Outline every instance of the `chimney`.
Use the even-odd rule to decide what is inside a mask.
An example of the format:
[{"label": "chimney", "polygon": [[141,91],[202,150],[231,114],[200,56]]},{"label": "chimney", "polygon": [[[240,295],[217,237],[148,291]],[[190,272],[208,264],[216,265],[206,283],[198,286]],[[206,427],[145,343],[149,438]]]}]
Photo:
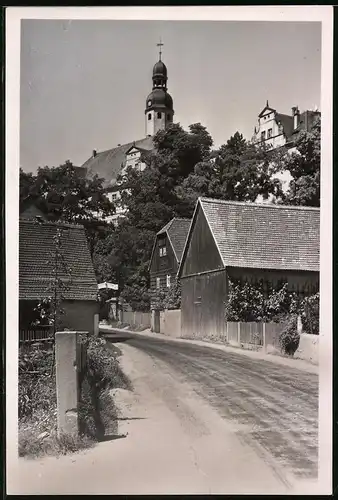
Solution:
[{"label": "chimney", "polygon": [[97,154],[97,150],[95,148],[93,151],[92,157],[93,155],[93,158],[95,158]]},{"label": "chimney", "polygon": [[294,119],[294,130],[298,127],[299,123],[299,111],[298,106],[294,106],[296,107],[292,107],[292,115]]}]

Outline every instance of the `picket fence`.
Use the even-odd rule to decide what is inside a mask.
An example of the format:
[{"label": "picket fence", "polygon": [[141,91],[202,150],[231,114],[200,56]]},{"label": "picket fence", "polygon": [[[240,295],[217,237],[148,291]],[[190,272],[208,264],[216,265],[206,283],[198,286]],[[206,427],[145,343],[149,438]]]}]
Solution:
[{"label": "picket fence", "polygon": [[53,327],[49,326],[37,329],[20,329],[19,332],[19,343],[33,342],[40,341],[45,341],[53,339]]}]

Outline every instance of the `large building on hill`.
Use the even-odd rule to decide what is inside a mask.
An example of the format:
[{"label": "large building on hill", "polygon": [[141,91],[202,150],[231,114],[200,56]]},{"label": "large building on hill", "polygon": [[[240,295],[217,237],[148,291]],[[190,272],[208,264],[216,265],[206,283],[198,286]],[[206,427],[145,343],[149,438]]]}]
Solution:
[{"label": "large building on hill", "polygon": [[[92,176],[96,174],[105,179],[105,186],[109,194],[110,199],[114,201],[118,201],[120,197],[120,193],[117,183],[118,176],[124,172],[130,166],[143,170],[145,166],[144,160],[144,156],[155,148],[154,147],[152,138],[159,130],[163,130],[173,123],[174,111],[172,98],[168,92],[167,84],[168,80],[168,75],[167,68],[162,59],[160,50],[159,59],[153,67],[152,82],[152,90],[146,98],[145,111],[145,124],[144,137],[122,145],[120,143],[117,147],[100,152],[94,150],[91,156],[82,166],[86,171],[88,176]],[[123,215],[124,211],[123,207],[117,205],[117,212],[113,219],[117,219]]]},{"label": "large building on hill", "polygon": [[279,113],[276,109],[270,107],[268,101],[258,116],[258,124],[254,130],[253,140],[258,143],[263,143],[275,149],[279,147],[285,146],[289,149],[294,148],[295,142],[298,136],[301,131],[311,131],[316,119],[321,116],[319,110],[307,110],[301,113],[297,106],[292,107],[291,115]]}]

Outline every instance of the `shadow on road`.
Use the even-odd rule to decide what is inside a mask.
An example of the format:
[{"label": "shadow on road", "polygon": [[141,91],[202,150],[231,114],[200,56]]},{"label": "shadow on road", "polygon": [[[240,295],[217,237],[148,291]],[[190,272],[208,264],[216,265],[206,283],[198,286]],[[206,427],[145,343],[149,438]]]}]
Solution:
[{"label": "shadow on road", "polygon": [[134,336],[130,334],[126,333],[107,333],[103,331],[100,331],[100,335],[106,340],[112,343],[123,342],[127,341],[133,338],[134,338]]},{"label": "shadow on road", "polygon": [[125,438],[128,436],[125,434],[118,435],[114,434],[107,434],[99,439],[99,442],[113,441],[114,440]]},{"label": "shadow on road", "polygon": [[147,418],[143,417],[120,417],[122,418],[117,418],[118,421],[122,421],[139,420],[144,420]]}]

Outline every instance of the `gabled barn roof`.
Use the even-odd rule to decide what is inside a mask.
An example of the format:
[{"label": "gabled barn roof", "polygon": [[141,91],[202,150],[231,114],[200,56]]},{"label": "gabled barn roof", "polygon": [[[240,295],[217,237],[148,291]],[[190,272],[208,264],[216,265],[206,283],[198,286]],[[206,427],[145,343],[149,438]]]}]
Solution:
[{"label": "gabled barn roof", "polygon": [[320,208],[237,202],[199,198],[183,254],[178,274],[180,275],[184,262],[199,207],[203,211],[222,260],[224,267],[233,267],[286,270],[319,271],[320,233]]},{"label": "gabled barn roof", "polygon": [[62,230],[61,242],[62,246],[60,250],[64,258],[66,267],[70,272],[59,270],[59,276],[70,289],[64,293],[65,298],[72,300],[97,300],[97,283],[84,229],[82,225],[61,224],[49,222],[40,222],[29,220],[19,220],[19,300],[38,300],[53,294],[49,289],[51,282],[55,249],[54,239],[58,228]]},{"label": "gabled barn roof", "polygon": [[150,268],[153,257],[157,239],[161,235],[166,234],[171,245],[173,249],[174,254],[178,263],[180,262],[182,255],[185,243],[189,230],[191,222],[191,219],[181,218],[172,218],[157,234],[154,242],[149,268]]},{"label": "gabled barn roof", "polygon": [[108,188],[114,186],[118,176],[122,170],[125,164],[126,154],[133,146],[144,151],[150,151],[154,148],[153,144],[152,137],[147,137],[137,141],[132,142],[101,152],[97,152],[95,156],[90,157],[82,166],[86,171],[89,177],[94,176],[96,173],[100,178],[104,178],[104,187]]}]

